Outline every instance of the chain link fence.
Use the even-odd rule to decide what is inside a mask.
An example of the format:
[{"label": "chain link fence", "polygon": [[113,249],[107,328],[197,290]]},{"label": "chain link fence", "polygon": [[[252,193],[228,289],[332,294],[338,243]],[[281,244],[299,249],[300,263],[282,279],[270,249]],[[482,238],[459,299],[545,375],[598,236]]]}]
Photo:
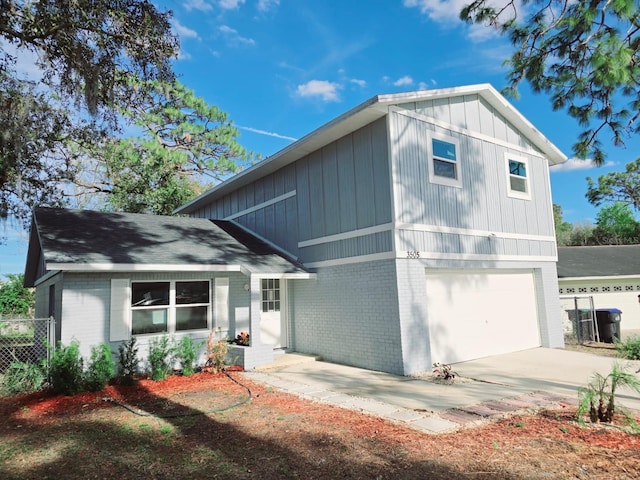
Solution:
[{"label": "chain link fence", "polygon": [[12,362],[18,361],[23,362],[33,362],[43,359],[49,360],[49,344],[53,344],[55,336],[55,323],[53,317],[33,319],[11,318],[0,316],[0,373],[4,372]]},{"label": "chain link fence", "polygon": [[563,320],[563,324],[565,343],[570,344],[581,344],[600,341],[597,320],[592,296],[569,296],[560,298],[561,314]]}]

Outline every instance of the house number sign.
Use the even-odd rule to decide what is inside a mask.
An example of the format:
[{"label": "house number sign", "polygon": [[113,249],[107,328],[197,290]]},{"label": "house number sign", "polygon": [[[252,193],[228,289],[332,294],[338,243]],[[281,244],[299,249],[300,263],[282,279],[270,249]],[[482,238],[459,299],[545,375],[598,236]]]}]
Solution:
[{"label": "house number sign", "polygon": [[407,252],[407,258],[414,259],[420,258],[420,252],[418,251],[410,250],[408,251]]}]

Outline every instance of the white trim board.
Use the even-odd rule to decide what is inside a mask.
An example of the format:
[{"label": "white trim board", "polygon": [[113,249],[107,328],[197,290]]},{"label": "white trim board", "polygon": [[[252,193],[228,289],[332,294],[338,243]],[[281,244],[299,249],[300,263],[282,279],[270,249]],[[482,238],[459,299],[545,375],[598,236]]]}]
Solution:
[{"label": "white trim board", "polygon": [[567,282],[586,281],[601,280],[616,281],[623,280],[640,279],[640,274],[635,275],[620,275],[598,276],[572,277],[559,277],[557,282]]},{"label": "white trim board", "polygon": [[390,106],[389,108],[392,112],[431,124],[441,128],[483,141],[502,146],[522,153],[528,155],[537,157],[548,161],[542,153],[536,150],[507,142],[488,135],[473,131],[424,115],[412,111]]},{"label": "white trim board", "polygon": [[394,226],[398,230],[402,230],[417,231],[435,233],[442,233],[464,235],[473,236],[502,238],[504,239],[527,240],[544,241],[555,242],[555,236],[551,236],[514,233],[494,231],[470,229],[464,228],[441,226],[421,224],[399,223]]},{"label": "white trim board", "polygon": [[228,216],[224,217],[224,220],[233,220],[240,217],[256,211],[267,207],[280,202],[292,197],[296,196],[297,192],[296,189],[273,198],[251,207]]},{"label": "white trim board", "polygon": [[302,248],[315,245],[359,237],[392,230],[394,227],[393,223],[387,223],[374,226],[331,235],[316,238],[299,242],[298,243],[298,248]]},{"label": "white trim board", "polygon": [[484,237],[491,237],[507,239],[555,242],[555,236],[551,236],[524,234],[471,229],[431,225],[422,224],[396,223],[391,222],[379,225],[316,238],[298,242],[298,248],[302,248],[337,241],[360,237],[372,234],[395,230],[396,237],[399,231],[403,230],[436,233],[442,233]]}]

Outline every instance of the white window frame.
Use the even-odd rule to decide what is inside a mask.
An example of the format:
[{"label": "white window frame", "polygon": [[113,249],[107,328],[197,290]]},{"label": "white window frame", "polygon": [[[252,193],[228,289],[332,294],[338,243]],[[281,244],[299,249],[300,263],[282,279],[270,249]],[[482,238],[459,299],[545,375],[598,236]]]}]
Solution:
[{"label": "white window frame", "polygon": [[[458,188],[462,188],[462,176],[460,143],[458,139],[447,135],[436,132],[428,131],[427,136],[428,165],[429,179],[431,183],[454,187]],[[454,162],[446,158],[438,157],[434,154],[433,143],[434,139],[455,145],[456,155],[456,160]],[[435,174],[434,161],[436,160],[447,163],[451,163],[455,165],[456,178],[444,177]]]},{"label": "white window frame", "polygon": [[[515,155],[506,152],[504,156],[505,160],[505,167],[507,186],[507,195],[512,198],[531,200],[530,175],[530,164],[528,158]],[[518,175],[512,175],[510,171],[509,164],[510,160],[524,164],[526,175],[522,177]],[[524,192],[517,190],[511,189],[511,178],[514,177],[526,180],[525,181],[525,187],[526,191]]]},{"label": "white window frame", "polygon": [[[135,280],[130,283],[131,292],[133,292],[133,285],[139,283],[169,283],[169,301],[168,305],[162,305],[143,307],[134,307],[129,300],[129,307],[131,321],[130,326],[131,336],[142,336],[173,335],[182,335],[197,332],[205,332],[211,330],[212,321],[213,297],[211,287],[212,282],[208,279],[191,279],[169,280],[161,280],[151,279],[149,280]],[[167,326],[166,331],[147,333],[133,333],[133,312],[136,310],[146,310],[162,309],[167,309]],[[176,299],[176,283],[186,283],[187,282],[208,282],[209,303],[177,304]],[[198,307],[201,306],[207,306],[207,328],[187,330],[176,330],[177,309],[188,307]]]},{"label": "white window frame", "polygon": [[[282,311],[282,281],[278,278],[266,278],[261,280],[261,312],[264,313],[274,312],[278,312],[278,313]],[[272,281],[274,282],[274,288],[265,287],[265,282],[269,283],[267,282]],[[269,306],[270,302],[274,304],[274,308],[272,310]],[[273,298],[268,298],[270,297],[269,293],[273,291]],[[275,294],[277,291],[278,299],[275,298]],[[275,308],[276,301],[278,306],[279,307]],[[267,299],[264,298],[266,292],[267,296]],[[276,281],[279,283],[275,286]]]}]

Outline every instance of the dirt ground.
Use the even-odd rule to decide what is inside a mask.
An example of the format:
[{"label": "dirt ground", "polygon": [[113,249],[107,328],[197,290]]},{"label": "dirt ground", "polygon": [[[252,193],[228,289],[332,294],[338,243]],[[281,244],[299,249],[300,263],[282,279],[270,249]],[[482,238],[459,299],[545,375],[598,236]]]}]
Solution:
[{"label": "dirt ground", "polygon": [[190,377],[173,376],[162,382],[143,380],[133,387],[111,386],[101,392],[65,397],[41,393],[0,400],[0,479],[97,478],[166,479],[195,478],[390,479],[637,479],[640,471],[640,438],[617,425],[579,425],[575,420],[575,408],[568,406],[552,411],[526,412],[452,434],[430,435],[368,415],[302,399],[247,381],[239,371],[229,375],[200,373]]}]

